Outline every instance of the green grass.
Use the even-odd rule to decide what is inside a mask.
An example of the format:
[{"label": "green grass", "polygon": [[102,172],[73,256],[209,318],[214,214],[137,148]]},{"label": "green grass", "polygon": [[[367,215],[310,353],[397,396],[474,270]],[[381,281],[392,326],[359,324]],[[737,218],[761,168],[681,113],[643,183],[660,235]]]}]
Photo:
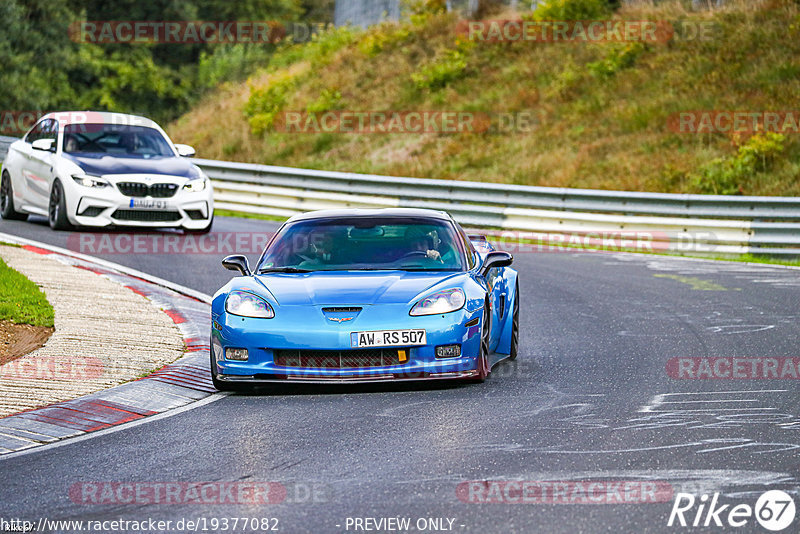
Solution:
[{"label": "green grass", "polygon": [[782,265],[800,267],[800,259],[793,259],[793,260],[749,254],[745,254],[737,257],[730,257],[714,256],[712,259],[720,261],[730,261],[751,263]]},{"label": "green grass", "polygon": [[6,320],[16,324],[29,324],[35,326],[54,327],[54,310],[39,287],[17,271],[7,266],[4,261],[0,258],[0,320]]}]

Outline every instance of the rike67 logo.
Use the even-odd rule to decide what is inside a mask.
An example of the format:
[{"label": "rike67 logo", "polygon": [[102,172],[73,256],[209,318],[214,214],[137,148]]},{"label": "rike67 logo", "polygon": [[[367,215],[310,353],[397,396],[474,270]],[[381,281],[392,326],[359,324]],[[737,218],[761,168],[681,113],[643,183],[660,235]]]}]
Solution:
[{"label": "rike67 logo", "polygon": [[698,499],[692,494],[682,493],[677,493],[668,521],[667,526],[720,527],[742,527],[750,524],[753,519],[763,528],[775,532],[784,530],[794,523],[796,512],[795,500],[788,493],[778,490],[770,490],[761,495],[756,502],[755,507],[743,503],[733,505],[719,503],[719,493],[714,493],[709,503],[709,496],[705,494]]}]

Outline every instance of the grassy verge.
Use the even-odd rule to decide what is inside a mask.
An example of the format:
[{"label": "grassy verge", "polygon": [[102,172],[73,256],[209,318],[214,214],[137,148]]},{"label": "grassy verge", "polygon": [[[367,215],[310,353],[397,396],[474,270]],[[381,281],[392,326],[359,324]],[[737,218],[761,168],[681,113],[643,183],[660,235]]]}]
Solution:
[{"label": "grassy verge", "polygon": [[6,265],[4,261],[0,259],[0,320],[7,320],[17,324],[29,324],[34,326],[53,327],[54,323],[54,310],[39,287],[20,273]]}]

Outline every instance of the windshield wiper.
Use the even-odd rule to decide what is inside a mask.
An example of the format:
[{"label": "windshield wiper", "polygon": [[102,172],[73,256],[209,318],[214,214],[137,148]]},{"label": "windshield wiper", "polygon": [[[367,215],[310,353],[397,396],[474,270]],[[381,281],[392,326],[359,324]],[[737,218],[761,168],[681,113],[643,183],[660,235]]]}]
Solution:
[{"label": "windshield wiper", "polygon": [[294,267],[280,267],[276,268],[266,268],[258,270],[258,274],[275,273],[308,273],[313,271],[306,269]]}]

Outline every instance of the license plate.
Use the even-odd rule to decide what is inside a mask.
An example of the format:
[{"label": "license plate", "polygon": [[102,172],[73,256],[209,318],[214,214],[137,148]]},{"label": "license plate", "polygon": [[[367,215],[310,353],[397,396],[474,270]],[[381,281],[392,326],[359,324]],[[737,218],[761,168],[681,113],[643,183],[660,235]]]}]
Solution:
[{"label": "license plate", "polygon": [[405,346],[418,346],[426,344],[426,331],[423,329],[409,329],[405,330],[375,331],[351,332],[351,348],[357,348],[382,347]]},{"label": "license plate", "polygon": [[137,209],[142,209],[165,210],[168,208],[168,204],[166,200],[144,199],[130,199],[130,208]]}]

